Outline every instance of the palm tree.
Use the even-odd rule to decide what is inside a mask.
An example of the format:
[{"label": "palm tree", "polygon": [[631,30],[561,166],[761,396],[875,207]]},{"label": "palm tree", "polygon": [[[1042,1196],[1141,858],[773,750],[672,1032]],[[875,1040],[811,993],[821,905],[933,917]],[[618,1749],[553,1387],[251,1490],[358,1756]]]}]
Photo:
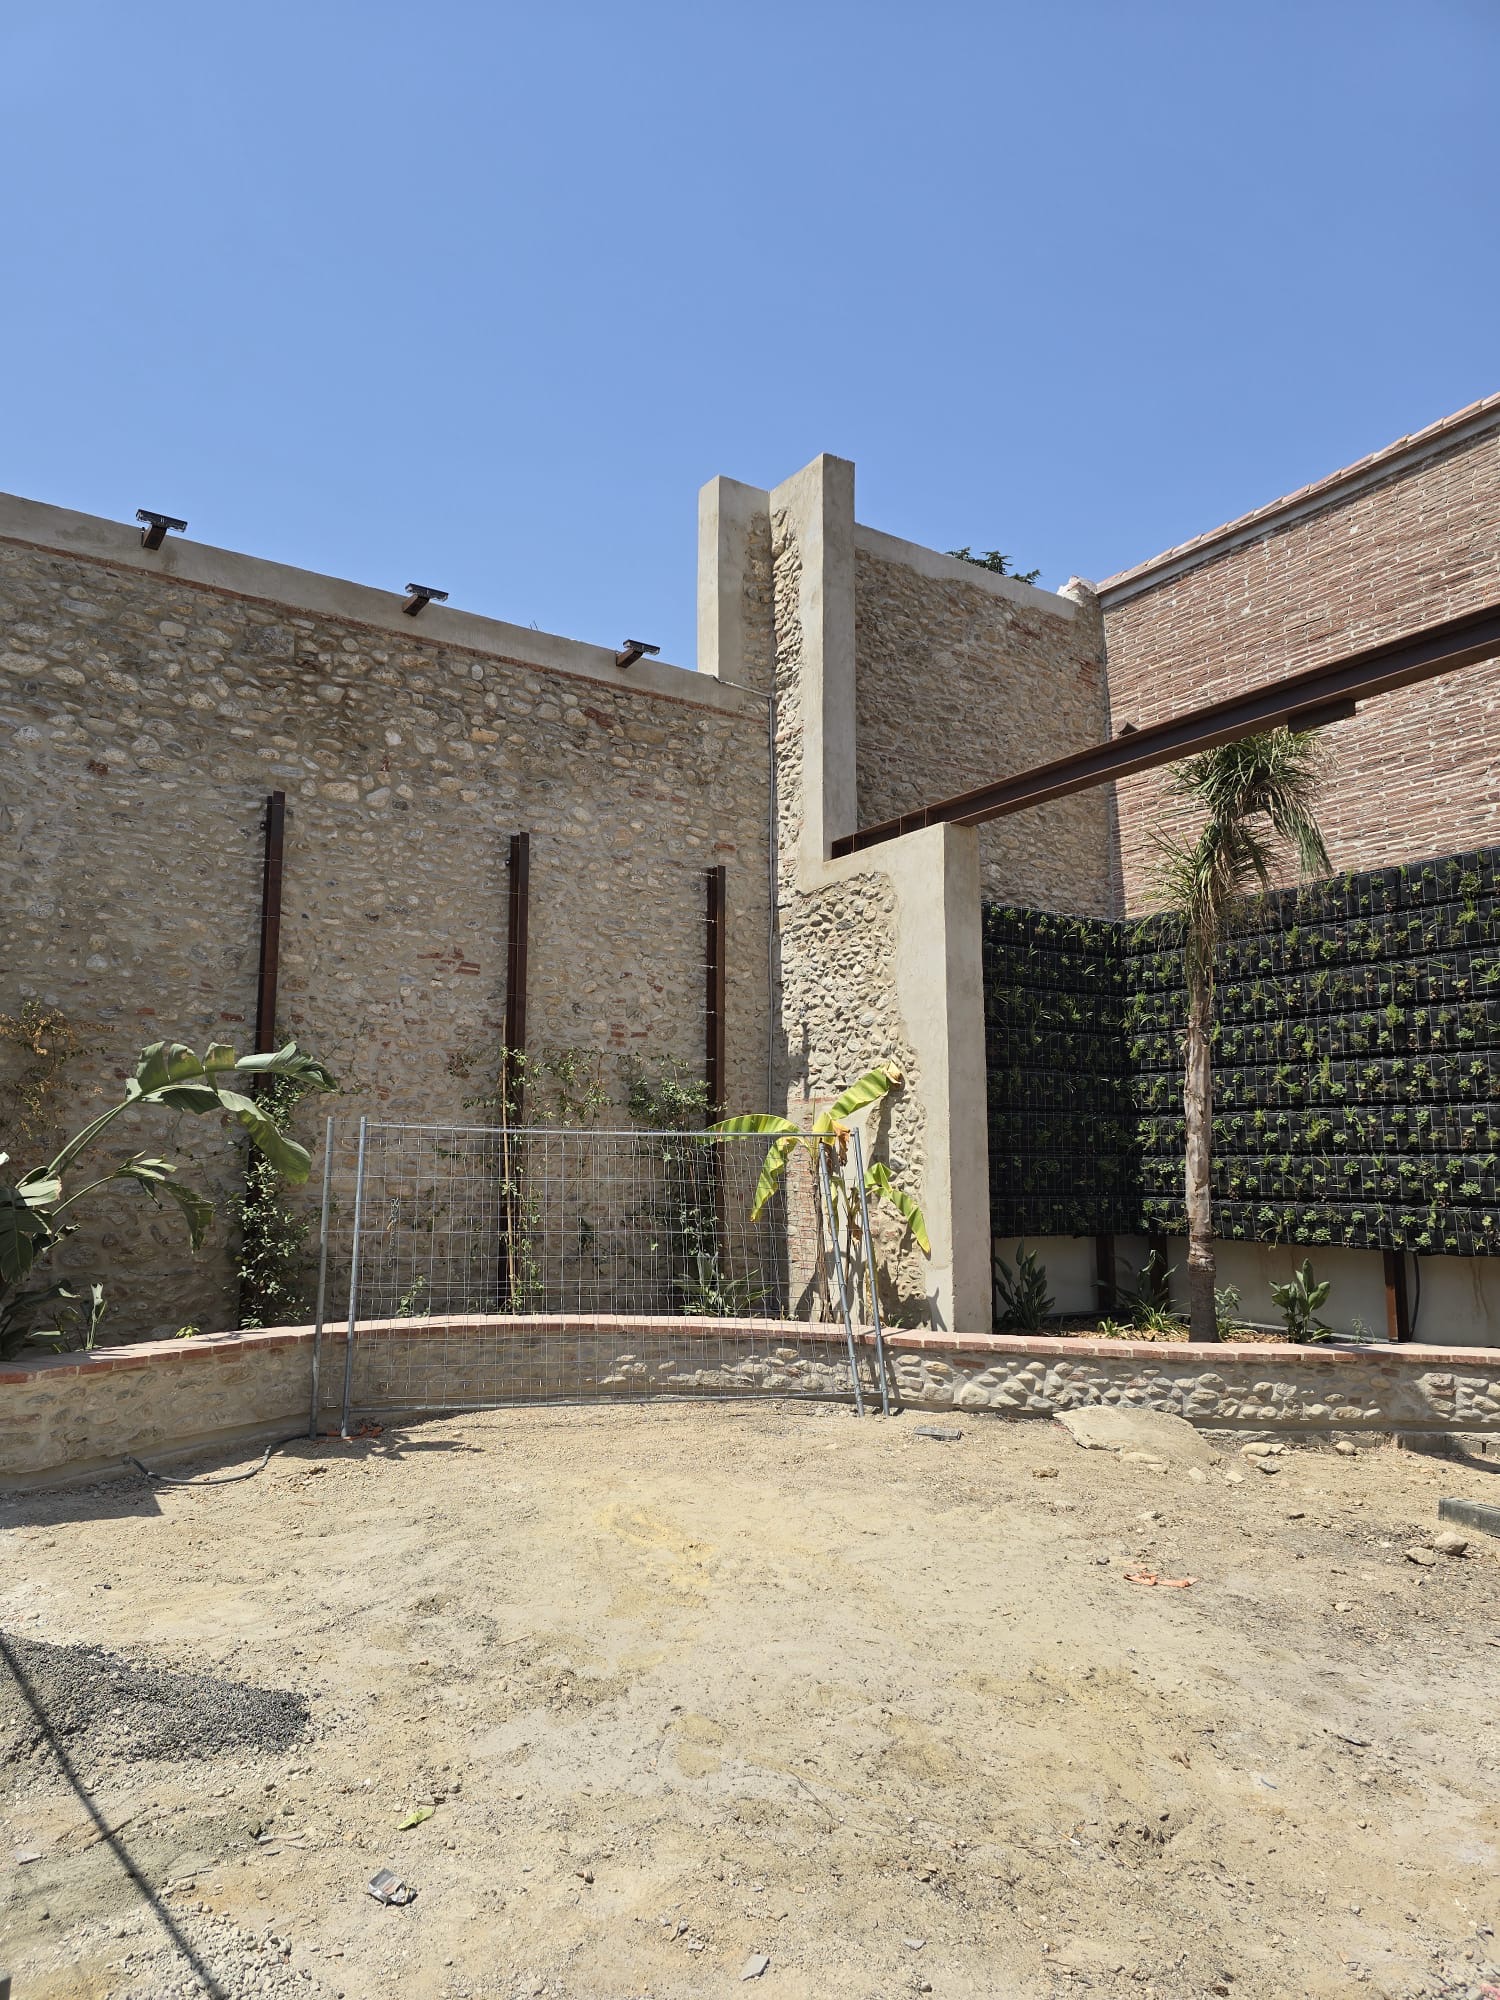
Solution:
[{"label": "palm tree", "polygon": [[1212,1087],[1211,1040],[1215,951],[1254,889],[1270,890],[1274,868],[1290,853],[1304,877],[1330,871],[1328,854],[1313,812],[1320,778],[1313,736],[1281,727],[1218,746],[1183,762],[1169,780],[1168,795],[1204,814],[1196,839],[1164,842],[1158,897],[1181,925],[1188,999],[1184,1077],[1185,1157],[1190,1339],[1210,1341],[1217,1339],[1211,1188]]}]

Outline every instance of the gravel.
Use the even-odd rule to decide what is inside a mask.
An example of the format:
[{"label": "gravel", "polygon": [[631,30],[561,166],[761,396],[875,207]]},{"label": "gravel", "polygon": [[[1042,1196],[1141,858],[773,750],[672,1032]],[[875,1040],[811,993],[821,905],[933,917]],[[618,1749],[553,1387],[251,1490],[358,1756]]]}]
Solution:
[{"label": "gravel", "polygon": [[98,1646],[53,1644],[6,1635],[4,1643],[13,1670],[0,1675],[0,1762],[11,1763],[46,1740],[34,1710],[16,1681],[15,1669],[24,1676],[57,1737],[86,1741],[90,1761],[207,1760],[230,1753],[283,1752],[307,1733],[311,1713],[305,1699],[295,1692],[207,1674],[172,1671],[145,1657],[114,1653]]},{"label": "gravel", "polygon": [[120,1984],[111,1989],[115,2000],[201,2000],[204,1995],[219,1995],[224,2000],[279,2000],[296,1995],[299,2000],[327,2000],[344,1990],[342,1981],[332,1987],[310,1970],[292,1967],[292,1940],[269,1930],[259,1935],[199,1904],[196,1909],[174,1911],[174,1920],[192,1958],[167,1939],[152,1949],[129,1953],[120,1964]]}]

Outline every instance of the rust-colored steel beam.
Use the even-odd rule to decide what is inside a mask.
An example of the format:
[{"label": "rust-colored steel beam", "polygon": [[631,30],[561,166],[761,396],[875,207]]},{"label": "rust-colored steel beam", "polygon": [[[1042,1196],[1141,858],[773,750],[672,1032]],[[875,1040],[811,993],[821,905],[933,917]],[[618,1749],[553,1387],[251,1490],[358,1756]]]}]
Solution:
[{"label": "rust-colored steel beam", "polygon": [[276,790],[266,797],[266,810],[255,1039],[255,1052],[262,1053],[275,1050],[284,855],[285,815],[285,793]]},{"label": "rust-colored steel beam", "polygon": [[1460,669],[1500,652],[1500,606],[1491,606],[1147,727],[1126,730],[1111,741],[859,830],[832,843],[834,856],[843,856],[934,824],[975,825],[1144,770],[1280,724],[1311,729],[1352,715],[1358,702]]},{"label": "rust-colored steel beam", "polygon": [[706,974],[705,1003],[706,1049],[705,1069],[710,1119],[722,1116],[726,1090],[726,958],[727,932],[727,877],[724,865],[706,870]]},{"label": "rust-colored steel beam", "polygon": [[501,1082],[508,1107],[507,1122],[523,1123],[524,1074],[517,1058],[525,1054],[529,911],[529,834],[524,832],[511,835],[509,851],[508,918],[504,1041],[506,1054]]},{"label": "rust-colored steel beam", "polygon": [[1393,1343],[1407,1342],[1413,1339],[1406,1269],[1405,1251],[1387,1248],[1383,1253],[1385,1294],[1387,1319],[1387,1340]]}]

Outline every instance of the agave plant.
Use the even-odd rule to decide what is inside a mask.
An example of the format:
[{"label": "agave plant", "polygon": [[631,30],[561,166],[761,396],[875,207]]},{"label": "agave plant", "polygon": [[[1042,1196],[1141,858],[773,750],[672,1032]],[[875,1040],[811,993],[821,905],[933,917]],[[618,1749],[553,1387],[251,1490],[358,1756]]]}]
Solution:
[{"label": "agave plant", "polygon": [[[903,1085],[903,1072],[890,1062],[866,1072],[817,1115],[806,1132],[783,1116],[770,1113],[745,1114],[722,1120],[709,1129],[718,1133],[770,1135],[771,1139],[755,1188],[750,1219],[757,1221],[782,1184],[789,1164],[799,1148],[806,1150],[814,1166],[814,1199],[821,1229],[823,1221],[820,1182],[816,1170],[820,1153],[827,1158],[833,1215],[828,1219],[835,1241],[842,1240],[846,1267],[859,1271],[867,1261],[859,1188],[848,1180],[850,1119]],[[882,1202],[900,1214],[905,1230],[924,1255],[931,1255],[931,1245],[923,1213],[911,1195],[897,1185],[883,1161],[868,1161],[864,1173],[865,1200]]]},{"label": "agave plant", "polygon": [[[337,1087],[327,1069],[289,1043],[282,1050],[240,1057],[226,1044],[213,1044],[201,1058],[182,1043],[156,1043],[143,1050],[135,1073],[127,1079],[124,1098],[74,1136],[48,1164],[29,1170],[12,1183],[0,1178],[0,1357],[11,1355],[30,1338],[62,1339],[63,1326],[47,1322],[76,1317],[71,1302],[80,1296],[64,1283],[37,1286],[30,1283],[37,1269],[78,1225],[63,1216],[74,1204],[116,1182],[132,1183],[159,1206],[163,1194],[181,1209],[194,1253],[201,1246],[215,1211],[208,1198],[177,1180],[175,1162],[136,1152],[76,1187],[68,1178],[79,1159],[120,1115],[138,1106],[158,1106],[174,1112],[229,1113],[246,1129],[252,1143],[291,1184],[305,1183],[311,1164],[307,1151],[280,1131],[267,1110],[234,1084],[269,1077],[291,1077],[309,1089],[326,1092]],[[90,1286],[90,1337],[103,1311],[102,1288]]]}]

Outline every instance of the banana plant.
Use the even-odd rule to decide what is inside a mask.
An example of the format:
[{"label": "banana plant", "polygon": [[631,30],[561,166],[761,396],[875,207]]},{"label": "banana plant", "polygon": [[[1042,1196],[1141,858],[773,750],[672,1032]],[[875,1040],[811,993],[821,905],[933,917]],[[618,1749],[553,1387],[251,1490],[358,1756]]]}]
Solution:
[{"label": "banana plant", "polygon": [[[827,1154],[832,1215],[828,1220],[836,1242],[842,1237],[846,1266],[860,1270],[867,1260],[858,1187],[848,1180],[850,1119],[903,1085],[903,1072],[892,1062],[866,1072],[817,1115],[808,1131],[776,1113],[745,1114],[722,1120],[709,1129],[719,1133],[768,1135],[772,1139],[760,1171],[752,1201],[751,1220],[758,1220],[782,1184],[788,1167],[799,1148],[806,1149],[814,1169],[814,1201],[820,1229],[824,1222],[817,1166],[820,1151]],[[865,1167],[864,1188],[867,1201],[881,1202],[898,1212],[907,1232],[925,1256],[932,1252],[923,1212],[911,1195],[897,1185],[883,1161],[870,1161]]]},{"label": "banana plant", "polygon": [[[12,1182],[0,1174],[0,1357],[11,1355],[29,1338],[62,1339],[62,1327],[43,1323],[51,1318],[76,1317],[68,1303],[78,1296],[64,1283],[26,1288],[35,1270],[78,1225],[63,1215],[76,1203],[118,1181],[134,1184],[158,1206],[164,1194],[181,1210],[194,1254],[201,1247],[214,1213],[211,1201],[176,1179],[176,1163],[147,1153],[133,1153],[82,1185],[72,1186],[68,1178],[78,1159],[120,1115],[142,1105],[178,1112],[230,1114],[245,1128],[253,1145],[293,1184],[305,1183],[312,1164],[308,1152],[281,1132],[263,1107],[235,1083],[251,1086],[262,1077],[289,1077],[311,1090],[330,1091],[338,1087],[325,1067],[290,1043],[280,1050],[241,1057],[225,1044],[213,1044],[202,1057],[180,1043],[155,1043],[145,1049],[120,1101],[87,1125],[45,1166],[34,1167]],[[102,1292],[91,1286],[90,1336],[103,1310]],[[0,1170],[10,1156],[0,1152]]]}]

